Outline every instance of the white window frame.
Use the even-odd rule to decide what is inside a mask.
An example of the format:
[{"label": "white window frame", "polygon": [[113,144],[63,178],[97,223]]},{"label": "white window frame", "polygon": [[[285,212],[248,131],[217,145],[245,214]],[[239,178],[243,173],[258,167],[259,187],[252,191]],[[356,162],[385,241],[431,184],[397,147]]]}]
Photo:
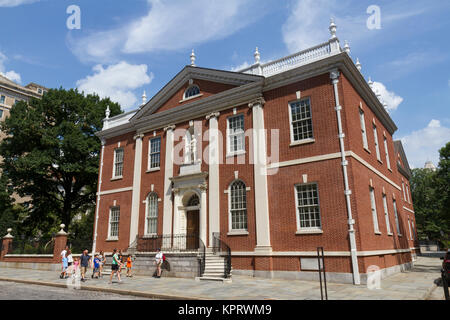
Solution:
[{"label": "white window frame", "polygon": [[387,233],[388,235],[392,235],[391,227],[390,222],[389,213],[388,209],[387,198],[386,194],[382,194],[385,217]]},{"label": "white window frame", "polygon": [[[118,240],[119,238],[120,217],[120,206],[112,206],[114,207],[110,207],[109,212],[108,231],[108,240]],[[117,223],[117,235],[112,235],[112,225],[113,223]],[[118,216],[117,221],[112,221],[113,214],[113,210],[118,210]]]},{"label": "white window frame", "polygon": [[[6,105],[4,104],[6,104],[6,96],[4,95],[0,95],[0,104]],[[3,101],[1,101],[2,99],[3,97]]]},{"label": "white window frame", "polygon": [[[227,135],[227,156],[236,155],[242,154],[246,152],[245,135],[245,115],[242,113],[228,117],[227,120],[227,127],[226,131]],[[243,125],[242,132],[232,133],[230,126],[231,124],[231,120],[235,119],[237,118],[242,118],[242,123]],[[239,150],[232,150],[231,146],[232,142],[232,137],[236,137],[234,136],[240,136],[242,140],[242,148]]]},{"label": "white window frame", "polygon": [[[194,98],[202,96],[199,85],[193,84],[191,85],[184,91],[183,96],[183,100],[181,101],[187,100],[194,99]],[[199,91],[199,93],[195,95],[188,97],[186,97],[186,93],[192,88],[194,87],[197,87]]]},{"label": "white window frame", "polygon": [[399,221],[398,210],[397,206],[396,201],[397,200],[393,199],[393,203],[395,219],[397,231],[398,236],[402,236],[401,232],[400,231],[400,226]]},{"label": "white window frame", "polygon": [[[147,170],[150,171],[156,171],[160,170],[161,162],[161,146],[162,140],[160,136],[156,137],[149,139],[149,144],[148,161],[148,165]],[[155,154],[159,154],[159,165],[156,167],[151,168],[152,162],[152,155],[157,155]],[[152,142],[156,141],[159,140],[159,151],[157,152],[152,152]]]},{"label": "white window frame", "polygon": [[[312,113],[311,100],[309,97],[298,100],[292,101],[288,103],[289,119],[290,137],[291,141],[291,145],[301,144],[306,143],[314,142],[315,141],[314,136],[314,132],[313,119],[312,121],[313,116]],[[301,101],[308,101],[309,109],[311,117],[297,121],[302,121],[309,120],[311,123],[311,137],[298,140],[294,140],[294,131],[292,109],[292,104],[299,103],[303,102]]]},{"label": "white window frame", "polygon": [[410,240],[413,240],[412,232],[411,228],[410,219],[408,215],[408,225],[410,237]]},{"label": "white window frame", "polygon": [[[147,236],[153,236],[157,235],[158,227],[159,204],[158,194],[154,192],[150,192],[152,193],[149,193],[145,201],[146,208],[145,215],[145,226],[144,235]],[[150,199],[151,197],[156,200],[156,204],[155,209],[156,207],[156,215],[150,216],[150,207],[149,209],[150,203]],[[156,220],[156,232],[150,232],[149,227],[149,220],[152,220],[150,219]]]},{"label": "white window frame", "polygon": [[408,184],[409,183],[405,183],[405,186],[407,198],[407,202],[410,203],[411,203]]},{"label": "white window frame", "polygon": [[403,198],[405,201],[406,203],[407,201],[405,189],[405,185],[403,179],[402,182],[402,186],[403,194]]},{"label": "white window frame", "polygon": [[375,234],[381,234],[380,229],[379,231],[379,226],[377,212],[375,194],[375,190],[373,187],[369,187],[370,199],[371,205],[371,209],[373,221],[374,229]]},{"label": "white window frame", "polygon": [[[119,147],[119,148],[114,149],[114,153],[113,168],[113,179],[123,178],[124,162],[124,149],[123,147]],[[122,173],[121,175],[117,175],[116,169],[116,165],[119,164],[116,162],[117,158],[117,153],[118,151],[122,151],[122,163],[121,161],[122,167]]]},{"label": "white window frame", "polygon": [[364,111],[361,109],[359,109],[360,121],[362,136],[363,141],[363,145],[364,149],[368,150],[368,144],[366,128],[365,121]]},{"label": "white window frame", "polygon": [[[248,189],[245,183],[245,182],[240,179],[236,179],[231,182],[228,188],[228,208],[229,216],[228,214],[229,226],[229,232],[237,234],[238,233],[244,234],[248,234],[248,199],[247,195]],[[244,209],[232,209],[232,185],[236,183],[242,183],[244,187],[245,203],[245,211],[246,221],[247,228],[243,229],[233,229],[232,216],[232,210],[238,211],[240,210],[244,210]]]},{"label": "white window frame", "polygon": [[[310,232],[315,232],[317,231],[322,232],[322,228],[323,226],[322,221],[322,217],[320,207],[320,199],[318,183],[312,182],[314,183],[299,183],[294,185],[295,205],[295,209],[297,228],[297,233]],[[309,206],[309,207],[315,207],[317,206],[319,215],[319,221],[320,225],[318,228],[317,226],[313,227],[301,227],[300,215],[299,208],[299,203],[297,187],[304,187],[307,186],[315,186],[317,194],[317,205],[314,205]],[[303,207],[308,207],[308,206],[302,206]]]},{"label": "white window frame", "polygon": [[376,152],[377,160],[381,162],[381,157],[380,152],[378,139],[377,128],[375,124],[373,126],[374,140],[375,148]]},{"label": "white window frame", "polygon": [[384,141],[385,155],[386,160],[387,164],[387,167],[390,171],[391,169],[390,160],[389,155],[387,139],[388,138],[384,137]]}]

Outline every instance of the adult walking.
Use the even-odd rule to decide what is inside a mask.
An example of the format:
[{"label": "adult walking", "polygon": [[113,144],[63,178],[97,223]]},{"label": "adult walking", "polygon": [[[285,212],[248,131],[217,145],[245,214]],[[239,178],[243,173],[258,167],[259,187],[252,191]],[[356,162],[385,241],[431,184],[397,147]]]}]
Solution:
[{"label": "adult walking", "polygon": [[72,273],[73,265],[73,258],[72,253],[70,249],[69,248],[66,255],[67,257],[68,266],[67,271],[67,277],[70,277]]},{"label": "adult walking", "polygon": [[157,250],[157,254],[155,256],[155,263],[157,268],[156,271],[156,278],[160,278],[161,276],[161,266],[163,262],[163,256],[164,256],[159,247]]},{"label": "adult walking", "polygon": [[88,250],[87,249],[83,251],[83,253],[80,258],[81,272],[81,281],[85,282],[85,277],[91,258],[88,254]]},{"label": "adult walking", "polygon": [[114,249],[113,252],[111,267],[112,271],[110,277],[110,282],[109,280],[110,285],[112,283],[112,279],[114,274],[117,274],[117,276],[120,284],[121,281],[120,274],[119,270],[121,262],[120,263],[119,257],[117,253],[117,249]]},{"label": "adult walking", "polygon": [[103,277],[102,273],[103,271],[103,267],[106,262],[106,258],[104,252],[101,250],[98,257],[100,261],[100,265],[99,276],[102,277]]}]

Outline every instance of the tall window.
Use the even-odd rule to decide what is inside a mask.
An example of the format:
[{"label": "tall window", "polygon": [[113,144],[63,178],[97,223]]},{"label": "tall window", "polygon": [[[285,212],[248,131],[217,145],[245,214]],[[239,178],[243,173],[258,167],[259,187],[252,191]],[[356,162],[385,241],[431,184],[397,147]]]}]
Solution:
[{"label": "tall window", "polygon": [[184,99],[186,99],[200,94],[200,90],[198,86],[196,85],[192,85],[185,91],[184,95]]},{"label": "tall window", "polygon": [[310,99],[306,99],[296,102],[290,103],[291,127],[291,142],[301,141],[307,139],[312,139],[313,137],[312,119],[310,103]]},{"label": "tall window", "polygon": [[407,200],[405,190],[405,185],[403,181],[402,182],[402,186],[403,194],[403,198],[406,202]]},{"label": "tall window", "polygon": [[160,167],[160,159],[161,143],[161,139],[162,138],[158,137],[150,140],[150,144],[149,147],[150,151],[149,156],[149,169],[156,169]]},{"label": "tall window", "polygon": [[387,139],[388,138],[384,137],[384,143],[385,155],[387,164],[387,168],[390,169],[391,169],[389,155],[388,148]]},{"label": "tall window", "polygon": [[0,121],[3,117],[3,110],[0,109]]},{"label": "tall window", "polygon": [[379,229],[377,213],[375,197],[375,193],[373,188],[371,186],[370,189],[370,194],[371,208],[373,220],[374,228],[375,233],[380,233]]},{"label": "tall window", "polygon": [[114,177],[122,177],[123,173],[123,166],[124,154],[124,150],[123,148],[119,148],[114,150]]},{"label": "tall window", "polygon": [[111,238],[118,238],[119,234],[119,229],[120,211],[120,207],[111,207],[110,210],[109,229],[109,233],[108,237]]},{"label": "tall window", "polygon": [[381,161],[381,158],[380,153],[378,140],[377,129],[375,125],[373,127],[374,139],[376,154],[378,160]]},{"label": "tall window", "polygon": [[360,116],[361,132],[362,132],[363,146],[366,149],[368,149],[368,144],[366,130],[364,114],[364,113],[360,108],[359,112]]},{"label": "tall window", "polygon": [[396,200],[394,198],[393,200],[394,211],[396,226],[397,230],[397,234],[400,235],[401,235],[399,223],[398,213],[396,204]]},{"label": "tall window", "polygon": [[387,229],[387,233],[390,234],[391,234],[390,222],[388,208],[386,195],[384,193],[383,195],[383,204],[385,216],[386,225]]},{"label": "tall window", "polygon": [[417,237],[415,229],[413,220],[411,220],[412,229],[414,236],[414,240],[417,240]]},{"label": "tall window", "polygon": [[235,180],[230,186],[230,205],[231,227],[232,230],[247,230],[247,210],[246,191],[246,187],[245,183],[240,180]]},{"label": "tall window", "polygon": [[232,154],[233,153],[245,151],[245,136],[244,119],[244,115],[239,115],[228,118],[228,139],[229,143],[228,148],[228,152]]},{"label": "tall window", "polygon": [[308,184],[306,185],[296,185],[297,214],[297,224],[298,230],[307,229],[321,229],[321,222],[319,202],[318,188],[317,184]]},{"label": "tall window", "polygon": [[409,187],[407,183],[406,182],[405,186],[407,198],[408,203],[411,203],[409,193]]},{"label": "tall window", "polygon": [[157,234],[157,230],[158,210],[158,197],[156,193],[153,192],[148,195],[147,202],[147,207],[146,228],[146,234]]},{"label": "tall window", "polygon": [[410,220],[408,216],[408,226],[409,230],[410,240],[413,240],[412,232],[411,227]]},{"label": "tall window", "polygon": [[0,98],[0,104],[5,104],[5,99],[7,98],[3,95],[1,95]]}]

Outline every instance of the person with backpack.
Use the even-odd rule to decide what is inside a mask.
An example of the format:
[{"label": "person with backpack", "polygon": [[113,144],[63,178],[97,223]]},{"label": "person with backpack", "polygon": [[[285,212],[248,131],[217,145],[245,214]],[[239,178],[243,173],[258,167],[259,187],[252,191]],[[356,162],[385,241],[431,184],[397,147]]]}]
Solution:
[{"label": "person with backpack", "polygon": [[156,274],[155,278],[160,278],[161,276],[161,268],[163,261],[164,263],[165,258],[164,254],[161,251],[159,247],[157,250],[157,253],[155,257],[155,263],[157,267]]},{"label": "person with backpack", "polygon": [[109,283],[111,284],[112,283],[112,279],[114,274],[117,274],[117,276],[120,284],[122,282],[120,276],[119,268],[121,263],[121,262],[117,253],[117,249],[114,249],[113,252],[111,268],[112,270]]}]

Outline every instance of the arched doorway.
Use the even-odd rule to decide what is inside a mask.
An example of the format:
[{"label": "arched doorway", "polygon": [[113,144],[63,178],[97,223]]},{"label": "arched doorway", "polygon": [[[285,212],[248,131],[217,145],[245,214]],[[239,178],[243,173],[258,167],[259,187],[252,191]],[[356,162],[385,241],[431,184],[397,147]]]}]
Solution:
[{"label": "arched doorway", "polygon": [[189,199],[187,203],[185,208],[186,212],[186,238],[187,236],[186,243],[187,249],[199,249],[199,243],[200,219],[200,200],[197,194],[193,194]]}]

